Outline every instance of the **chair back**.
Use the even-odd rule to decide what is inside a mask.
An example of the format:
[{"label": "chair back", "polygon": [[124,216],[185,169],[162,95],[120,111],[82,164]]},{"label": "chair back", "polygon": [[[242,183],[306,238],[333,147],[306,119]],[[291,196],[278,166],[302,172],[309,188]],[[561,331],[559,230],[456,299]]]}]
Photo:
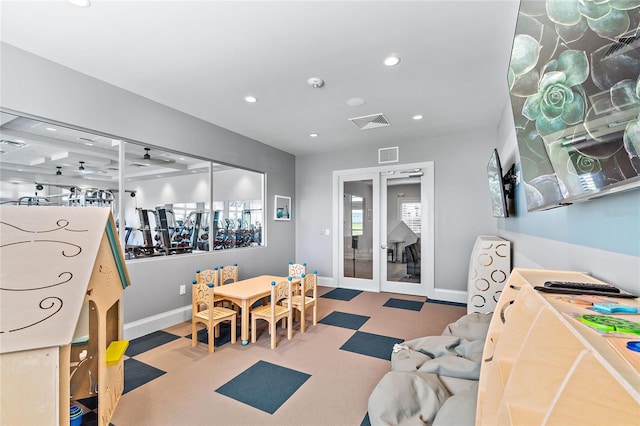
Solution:
[{"label": "chair back", "polygon": [[272,281],[271,296],[270,304],[271,308],[271,317],[275,319],[275,310],[277,305],[280,305],[280,301],[286,300],[286,305],[289,310],[291,309],[292,281],[292,277],[288,277],[286,281],[281,281],[277,283],[274,281]]},{"label": "chair back", "polygon": [[219,285],[218,271],[218,267],[213,268],[215,269],[196,270],[196,279],[197,283],[202,284],[212,284],[215,286]]},{"label": "chair back", "polygon": [[304,296],[309,296],[316,299],[317,293],[317,271],[313,271],[313,273],[309,274],[303,274],[301,284],[301,294]]},{"label": "chair back", "polygon": [[291,262],[289,262],[288,272],[288,276],[294,278],[301,278],[304,273],[305,275],[306,269],[306,263],[299,264]]},{"label": "chair back", "polygon": [[231,282],[238,282],[238,264],[226,266],[220,266],[220,281],[221,285],[227,284]]},{"label": "chair back", "polygon": [[198,280],[193,280],[192,295],[192,315],[194,316],[199,312],[207,310],[213,309],[214,305],[214,290],[215,284],[211,283],[202,282],[198,282]]}]

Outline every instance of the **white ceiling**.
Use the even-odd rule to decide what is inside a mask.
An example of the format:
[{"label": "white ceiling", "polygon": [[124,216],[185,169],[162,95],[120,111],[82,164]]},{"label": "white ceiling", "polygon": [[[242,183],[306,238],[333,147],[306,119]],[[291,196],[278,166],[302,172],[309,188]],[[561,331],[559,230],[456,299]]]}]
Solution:
[{"label": "white ceiling", "polygon": [[[135,93],[288,152],[300,155],[403,140],[419,141],[428,136],[497,126],[508,95],[506,77],[518,5],[518,0],[474,1],[170,1],[92,1],[92,7],[80,8],[64,1],[1,1],[1,37],[3,41]],[[392,126],[361,130],[347,119],[382,112]],[[393,52],[403,59],[396,67],[385,67],[381,61]],[[316,90],[306,83],[311,76],[323,78],[325,86]],[[347,105],[348,98],[363,98],[366,103],[358,108]],[[260,98],[256,104],[247,104],[243,99],[248,93]],[[415,114],[425,115],[422,121],[411,120]],[[310,138],[309,133],[318,133],[320,137]]]}]

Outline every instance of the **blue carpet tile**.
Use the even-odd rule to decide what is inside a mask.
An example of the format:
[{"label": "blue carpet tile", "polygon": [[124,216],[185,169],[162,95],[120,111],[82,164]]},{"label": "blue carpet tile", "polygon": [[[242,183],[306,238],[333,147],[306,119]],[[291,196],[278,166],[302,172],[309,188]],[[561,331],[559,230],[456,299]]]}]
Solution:
[{"label": "blue carpet tile", "polygon": [[424,301],[427,303],[443,304],[446,305],[462,307],[467,307],[467,305],[466,303],[462,303],[446,301],[437,300],[433,299],[428,299],[428,298]]},{"label": "blue carpet tile", "polygon": [[124,374],[125,380],[123,394],[135,389],[165,374],[166,372],[141,362],[135,359],[131,358],[124,361]]},{"label": "blue carpet tile", "polygon": [[424,304],[423,302],[391,298],[382,306],[402,309],[417,311],[420,311]]},{"label": "blue carpet tile", "polygon": [[217,389],[216,392],[263,411],[272,414],[276,412],[280,406],[304,384],[311,376],[307,374],[263,361],[258,362],[234,378]]},{"label": "blue carpet tile", "polygon": [[359,315],[346,313],[337,311],[335,311],[320,320],[319,323],[355,330],[357,330],[371,317]]},{"label": "blue carpet tile", "polygon": [[[220,323],[220,336],[214,339],[214,346],[218,347],[230,342],[231,338],[230,329],[231,328],[229,323]],[[202,343],[208,344],[208,334],[206,328],[198,329],[197,336],[197,340]],[[241,328],[237,326],[236,336],[239,336]],[[192,335],[190,334],[184,337],[188,338],[187,339],[191,340]],[[203,327],[200,324],[199,327]]]},{"label": "blue carpet tile", "polygon": [[125,355],[132,357],[177,339],[181,337],[170,333],[168,333],[160,330],[135,339],[131,340],[127,349]]},{"label": "blue carpet tile", "polygon": [[362,293],[362,291],[346,289],[336,288],[321,296],[321,297],[326,298],[345,301],[349,301],[358,295]]},{"label": "blue carpet tile", "polygon": [[363,420],[360,425],[361,426],[371,426],[370,420],[367,412]]},{"label": "blue carpet tile", "polygon": [[340,347],[340,349],[360,354],[378,358],[391,361],[391,355],[394,344],[403,342],[403,339],[356,331],[352,337]]}]

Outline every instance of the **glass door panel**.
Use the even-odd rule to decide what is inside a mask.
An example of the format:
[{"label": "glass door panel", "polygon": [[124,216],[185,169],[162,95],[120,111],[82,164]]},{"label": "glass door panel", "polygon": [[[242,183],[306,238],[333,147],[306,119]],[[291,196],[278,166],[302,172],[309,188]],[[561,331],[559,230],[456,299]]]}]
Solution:
[{"label": "glass door panel", "polygon": [[379,237],[376,232],[378,220],[377,211],[379,184],[375,174],[370,177],[361,175],[342,177],[340,181],[340,187],[342,203],[340,211],[340,222],[342,226],[340,232],[340,287],[368,290],[377,290],[378,269],[379,258],[377,252],[378,241]]},{"label": "glass door panel", "polygon": [[419,171],[411,173],[396,172],[392,174],[382,176],[381,183],[382,192],[381,197],[382,208],[381,229],[381,260],[382,290],[407,294],[426,294],[422,277],[422,248],[423,232],[429,228],[423,226],[423,173]]}]

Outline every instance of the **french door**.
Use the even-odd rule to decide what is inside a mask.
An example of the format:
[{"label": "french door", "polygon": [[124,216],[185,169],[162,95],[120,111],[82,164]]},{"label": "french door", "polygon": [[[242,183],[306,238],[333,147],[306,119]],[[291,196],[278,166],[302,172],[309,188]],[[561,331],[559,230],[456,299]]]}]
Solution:
[{"label": "french door", "polygon": [[370,291],[378,291],[379,273],[379,261],[378,248],[380,244],[379,235],[376,231],[379,227],[379,217],[377,213],[379,204],[379,173],[368,172],[343,175],[339,177],[339,201],[338,221],[340,228],[338,232],[334,231],[334,235],[338,235],[340,240],[338,261],[339,277],[339,287]]},{"label": "french door", "polygon": [[434,203],[433,162],[408,165],[339,171],[334,172],[334,277],[338,278],[338,287],[371,291],[384,291],[405,294],[433,296],[434,290]]}]

